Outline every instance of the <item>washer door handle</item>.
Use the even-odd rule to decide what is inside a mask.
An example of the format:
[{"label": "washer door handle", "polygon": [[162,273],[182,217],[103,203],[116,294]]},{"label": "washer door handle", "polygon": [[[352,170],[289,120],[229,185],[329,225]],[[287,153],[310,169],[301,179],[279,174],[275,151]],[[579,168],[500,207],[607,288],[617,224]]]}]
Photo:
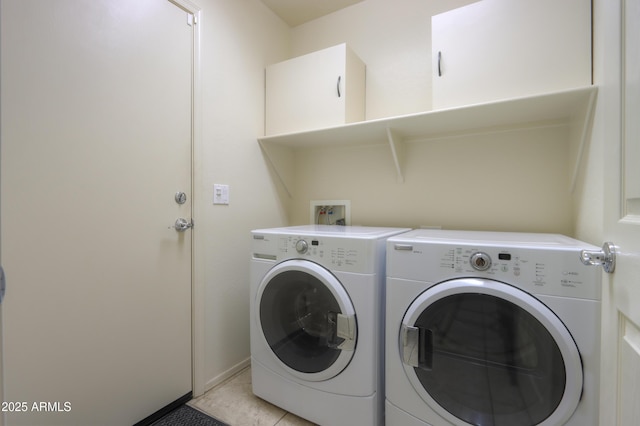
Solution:
[{"label": "washer door handle", "polygon": [[[346,315],[339,313],[329,312],[328,318],[334,330],[334,340],[329,345],[337,349],[353,351],[355,349],[357,334],[356,315]],[[338,339],[343,339],[339,344],[337,341]]]}]

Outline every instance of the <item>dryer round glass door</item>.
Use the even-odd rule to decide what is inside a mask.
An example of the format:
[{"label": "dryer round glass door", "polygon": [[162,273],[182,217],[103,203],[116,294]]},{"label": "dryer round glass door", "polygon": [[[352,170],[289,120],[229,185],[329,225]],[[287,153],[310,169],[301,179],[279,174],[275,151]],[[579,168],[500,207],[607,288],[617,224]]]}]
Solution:
[{"label": "dryer round glass door", "polygon": [[347,292],[337,278],[327,270],[312,262],[301,260],[290,260],[278,264],[267,273],[260,284],[257,294],[257,316],[263,336],[275,356],[290,373],[305,380],[314,381],[326,380],[337,375],[347,366],[353,355],[357,338],[357,328],[355,311]]},{"label": "dryer round glass door", "polygon": [[437,284],[424,292],[409,306],[402,323],[399,341],[404,370],[416,391],[431,408],[452,423],[462,425],[553,425],[564,424],[576,409],[581,395],[583,381],[581,359],[573,338],[562,322],[549,308],[532,296],[510,285],[486,279],[457,279]]}]

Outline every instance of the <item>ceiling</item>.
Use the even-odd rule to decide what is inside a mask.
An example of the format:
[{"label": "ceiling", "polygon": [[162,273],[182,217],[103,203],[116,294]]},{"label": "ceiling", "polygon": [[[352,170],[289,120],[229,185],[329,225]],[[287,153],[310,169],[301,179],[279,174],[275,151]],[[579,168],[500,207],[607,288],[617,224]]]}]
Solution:
[{"label": "ceiling", "polygon": [[315,19],[354,4],[364,0],[261,0],[262,2],[285,21],[289,26],[293,27]]}]

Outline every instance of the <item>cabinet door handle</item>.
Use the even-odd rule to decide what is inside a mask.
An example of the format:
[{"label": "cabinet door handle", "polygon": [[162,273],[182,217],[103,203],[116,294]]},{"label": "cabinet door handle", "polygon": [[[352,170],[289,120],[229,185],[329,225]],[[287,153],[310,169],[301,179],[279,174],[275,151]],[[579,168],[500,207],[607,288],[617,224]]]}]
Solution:
[{"label": "cabinet door handle", "polygon": [[337,83],[337,93],[338,97],[342,97],[341,96],[340,88],[341,76],[338,76]]},{"label": "cabinet door handle", "polygon": [[438,53],[438,76],[440,77],[442,76],[441,63],[442,55],[440,50]]}]

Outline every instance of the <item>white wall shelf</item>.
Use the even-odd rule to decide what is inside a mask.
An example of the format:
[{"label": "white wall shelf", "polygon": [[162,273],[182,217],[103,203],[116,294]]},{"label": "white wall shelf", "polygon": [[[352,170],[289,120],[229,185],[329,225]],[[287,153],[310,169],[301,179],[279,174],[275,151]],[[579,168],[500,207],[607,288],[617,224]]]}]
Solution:
[{"label": "white wall shelf", "polygon": [[[312,147],[326,147],[389,144],[399,183],[404,181],[402,152],[404,143],[431,139],[448,135],[485,131],[498,128],[508,128],[531,127],[541,123],[556,122],[568,122],[577,129],[580,146],[584,145],[585,140],[588,136],[588,122],[591,116],[597,89],[594,85],[569,90],[532,96],[387,118],[365,121],[327,128],[294,133],[260,137],[258,141],[290,195],[291,181],[280,169],[283,160],[275,157],[293,149]],[[574,163],[574,171],[579,168],[580,158],[579,154]],[[575,185],[575,172],[571,188]]]}]

